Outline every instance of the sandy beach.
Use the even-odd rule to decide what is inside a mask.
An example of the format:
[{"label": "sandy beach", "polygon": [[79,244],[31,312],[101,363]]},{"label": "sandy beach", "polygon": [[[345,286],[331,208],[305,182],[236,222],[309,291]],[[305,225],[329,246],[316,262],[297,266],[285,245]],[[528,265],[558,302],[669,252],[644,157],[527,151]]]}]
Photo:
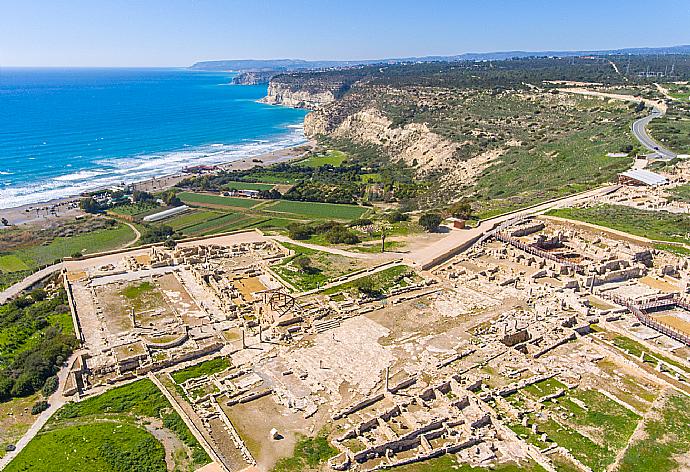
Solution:
[{"label": "sandy beach", "polygon": [[[0,210],[0,218],[5,218],[11,226],[30,223],[44,223],[63,218],[71,218],[83,213],[77,206],[81,197],[77,194],[41,203],[34,203]],[[229,171],[234,170],[245,170],[257,166],[268,166],[276,163],[289,161],[301,157],[315,146],[315,142],[311,141],[299,145],[277,150],[261,155],[248,157],[215,166],[220,169]],[[137,182],[132,184],[133,189],[150,192],[158,192],[174,186],[181,181],[193,175],[188,173],[177,173]]]}]

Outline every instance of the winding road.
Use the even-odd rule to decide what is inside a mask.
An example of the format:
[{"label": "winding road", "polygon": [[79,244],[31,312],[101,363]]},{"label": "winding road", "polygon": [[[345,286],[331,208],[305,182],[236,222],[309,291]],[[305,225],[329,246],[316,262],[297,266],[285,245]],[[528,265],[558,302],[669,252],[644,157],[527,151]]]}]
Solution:
[{"label": "winding road", "polygon": [[666,113],[666,104],[661,100],[658,101],[637,96],[602,92],[581,88],[559,88],[558,91],[560,92],[591,96],[595,96],[612,99],[639,103],[641,100],[647,106],[652,108],[652,112],[647,116],[634,121],[631,127],[631,131],[641,144],[649,150],[658,154],[664,159],[670,160],[678,156],[677,154],[670,150],[663,147],[653,139],[647,132],[646,127],[653,119],[661,117]]},{"label": "winding road", "polygon": [[645,127],[654,119],[663,116],[664,114],[662,110],[656,107],[654,107],[650,115],[639,119],[634,122],[631,127],[632,132],[644,147],[658,154],[663,158],[669,160],[677,157],[677,154],[670,150],[665,148],[660,145],[650,137]]}]

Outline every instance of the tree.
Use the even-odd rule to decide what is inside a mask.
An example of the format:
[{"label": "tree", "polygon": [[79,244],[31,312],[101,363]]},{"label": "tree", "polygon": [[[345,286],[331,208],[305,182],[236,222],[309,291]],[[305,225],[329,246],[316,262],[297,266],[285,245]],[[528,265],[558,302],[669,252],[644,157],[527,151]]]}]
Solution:
[{"label": "tree", "polygon": [[309,226],[307,225],[296,223],[294,223],[287,226],[287,229],[289,233],[290,238],[296,240],[305,240],[311,237],[312,232]]},{"label": "tree", "polygon": [[88,197],[80,200],[80,208],[84,211],[88,213],[99,213],[102,209],[101,205],[92,197]]},{"label": "tree", "polygon": [[399,210],[395,210],[387,215],[386,214],[387,221],[390,223],[394,223],[409,220],[409,216],[405,213]]},{"label": "tree", "polygon": [[376,286],[370,277],[364,277],[356,280],[353,284],[359,293],[364,295],[373,297],[381,295],[381,290]]},{"label": "tree", "polygon": [[175,190],[169,190],[162,193],[161,197],[165,204],[169,206],[180,206],[184,203],[177,197]]},{"label": "tree", "polygon": [[151,228],[145,232],[141,239],[143,244],[148,244],[160,242],[165,241],[170,238],[174,237],[174,231],[172,227],[165,225],[159,227],[155,227]]},{"label": "tree", "polygon": [[453,217],[466,220],[470,218],[472,214],[472,208],[470,202],[464,199],[455,203],[449,208],[449,212]]},{"label": "tree", "polygon": [[155,197],[151,194],[147,192],[143,191],[135,191],[132,193],[132,197],[133,203],[148,202],[155,201]]},{"label": "tree", "polygon": [[304,255],[301,255],[292,260],[292,263],[302,272],[306,274],[310,274],[316,271],[310,258]]},{"label": "tree", "polygon": [[59,382],[58,377],[55,375],[48,378],[45,383],[42,389],[43,395],[47,397],[49,396],[57,390],[59,386]]},{"label": "tree", "polygon": [[37,402],[32,406],[31,413],[33,415],[37,415],[49,408],[49,406],[48,402],[47,402],[43,400]]},{"label": "tree", "polygon": [[433,232],[437,230],[443,220],[440,214],[433,212],[428,212],[421,215],[419,220],[419,224],[429,232]]}]

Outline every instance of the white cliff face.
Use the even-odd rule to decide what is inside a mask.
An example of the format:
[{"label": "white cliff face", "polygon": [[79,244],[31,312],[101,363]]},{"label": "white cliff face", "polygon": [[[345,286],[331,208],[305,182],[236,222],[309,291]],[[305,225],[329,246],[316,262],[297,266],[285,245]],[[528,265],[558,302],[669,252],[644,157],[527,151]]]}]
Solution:
[{"label": "white cliff face", "polygon": [[311,113],[305,118],[305,133],[311,136],[319,134],[325,134],[335,137],[346,138],[363,143],[381,146],[396,160],[401,160],[410,165],[417,164],[420,171],[435,169],[444,162],[451,159],[456,150],[458,145],[430,131],[426,124],[412,123],[399,128],[391,127],[392,121],[382,114],[379,110],[370,108],[346,117],[342,122],[333,128],[330,127],[325,114],[319,111]]},{"label": "white cliff face", "polygon": [[268,87],[267,96],[260,100],[260,102],[275,105],[281,105],[295,108],[316,109],[335,100],[335,96],[332,92],[327,90],[321,91],[308,91],[295,88],[275,81],[271,81]]},{"label": "white cliff face", "polygon": [[321,134],[337,138],[344,138],[357,142],[379,146],[395,161],[402,160],[406,165],[414,166],[418,174],[422,175],[436,171],[441,184],[453,186],[470,183],[476,179],[482,171],[488,167],[493,160],[501,156],[506,150],[489,150],[469,159],[460,160],[455,157],[455,152],[465,144],[453,142],[431,131],[425,123],[411,123],[399,128],[391,127],[392,121],[375,108],[369,108],[347,116],[339,123],[329,120],[328,107],[308,114],[305,118],[304,124],[305,134],[314,137]]}]

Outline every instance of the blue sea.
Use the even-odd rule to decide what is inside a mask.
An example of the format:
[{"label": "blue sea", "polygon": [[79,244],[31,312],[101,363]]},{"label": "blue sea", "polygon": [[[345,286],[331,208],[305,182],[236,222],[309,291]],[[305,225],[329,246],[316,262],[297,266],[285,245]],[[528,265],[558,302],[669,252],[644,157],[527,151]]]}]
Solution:
[{"label": "blue sea", "polygon": [[228,162],[299,144],[305,141],[302,128],[305,111],[256,103],[266,92],[266,86],[230,86],[232,74],[166,69],[30,69],[0,68],[0,209],[78,194],[84,191],[173,173],[191,165]]}]

